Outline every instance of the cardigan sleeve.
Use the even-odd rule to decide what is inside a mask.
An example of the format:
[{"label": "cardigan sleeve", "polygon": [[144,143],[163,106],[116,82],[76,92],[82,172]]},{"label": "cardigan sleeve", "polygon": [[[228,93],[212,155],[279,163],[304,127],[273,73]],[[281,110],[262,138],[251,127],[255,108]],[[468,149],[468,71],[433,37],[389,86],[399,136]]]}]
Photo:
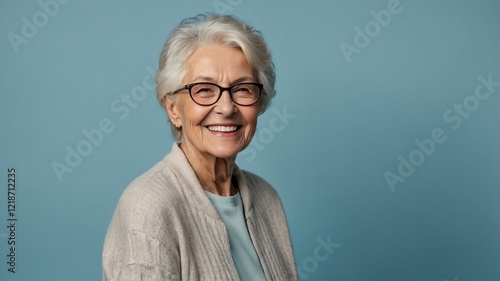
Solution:
[{"label": "cardigan sleeve", "polygon": [[158,189],[159,185],[147,180],[140,179],[133,182],[124,192],[119,201],[107,232],[102,255],[103,280],[110,281],[145,280],[149,281],[158,280],[180,280],[180,256],[177,244],[178,237],[175,231],[175,222],[172,218],[176,216],[175,209],[166,197],[166,193]]},{"label": "cardigan sleeve", "polygon": [[103,280],[108,281],[114,280],[127,281],[135,281],[139,280],[144,281],[161,281],[165,280],[169,281],[180,280],[178,276],[171,273],[162,269],[141,264],[132,264],[124,266],[119,272],[116,272],[116,278],[113,279],[105,277],[104,276]]},{"label": "cardigan sleeve", "polygon": [[133,231],[128,233],[123,241],[116,241],[117,243],[111,242],[106,256],[103,256],[103,280],[106,281],[140,281],[180,280],[179,273],[179,266],[176,260],[171,258],[177,255],[172,249],[169,250],[156,239],[140,232]]}]

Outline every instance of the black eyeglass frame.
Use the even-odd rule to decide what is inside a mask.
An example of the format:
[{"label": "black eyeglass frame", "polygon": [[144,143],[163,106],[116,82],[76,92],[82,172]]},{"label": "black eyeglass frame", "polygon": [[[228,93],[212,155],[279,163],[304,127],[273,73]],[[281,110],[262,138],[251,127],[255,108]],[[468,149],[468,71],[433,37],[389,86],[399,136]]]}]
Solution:
[{"label": "black eyeglass frame", "polygon": [[[166,94],[171,95],[176,94],[184,90],[189,90],[189,94],[191,99],[197,104],[201,106],[210,106],[216,104],[220,99],[224,91],[228,91],[231,99],[235,104],[242,106],[249,106],[253,105],[258,102],[262,94],[266,94],[262,92],[263,88],[263,84],[251,82],[244,82],[235,84],[228,87],[223,87],[214,83],[206,82],[194,82],[196,83],[191,83],[184,86],[172,92]],[[209,104],[201,104],[194,99],[191,92],[191,90],[195,85],[206,84],[215,86],[219,88],[220,92],[218,97],[213,103]],[[238,86],[245,85],[250,85],[258,86],[259,92],[257,99],[251,104],[246,104],[246,105],[238,103],[233,99],[232,89]]]}]

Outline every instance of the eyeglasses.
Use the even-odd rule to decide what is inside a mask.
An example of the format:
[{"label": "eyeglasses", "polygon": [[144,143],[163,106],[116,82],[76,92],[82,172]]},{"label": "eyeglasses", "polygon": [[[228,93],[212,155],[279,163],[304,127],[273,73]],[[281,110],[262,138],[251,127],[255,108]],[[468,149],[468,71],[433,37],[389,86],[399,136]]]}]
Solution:
[{"label": "eyeglasses", "polygon": [[228,91],[233,102],[238,105],[243,106],[249,106],[255,104],[259,99],[262,92],[263,85],[258,83],[239,83],[226,88],[213,83],[203,82],[195,83],[188,84],[179,89],[169,93],[170,94],[176,94],[184,90],[189,90],[189,93],[192,100],[199,105],[208,106],[215,104],[221,98],[223,91]]}]

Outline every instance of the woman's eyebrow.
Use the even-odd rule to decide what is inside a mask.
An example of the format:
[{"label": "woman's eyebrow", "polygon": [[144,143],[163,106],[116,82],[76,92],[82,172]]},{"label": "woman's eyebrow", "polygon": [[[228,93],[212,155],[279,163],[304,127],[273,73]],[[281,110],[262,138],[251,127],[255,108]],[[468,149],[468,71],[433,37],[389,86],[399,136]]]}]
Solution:
[{"label": "woman's eyebrow", "polygon": [[[214,78],[207,76],[197,76],[192,80],[195,82],[207,82],[216,83],[216,81]],[[253,77],[247,76],[242,76],[231,82],[231,84],[235,84],[243,82],[253,82]]]},{"label": "woman's eyebrow", "polygon": [[207,82],[211,82],[215,83],[216,81],[212,77],[206,76],[196,76],[193,80],[194,82],[199,81]]},{"label": "woman's eyebrow", "polygon": [[243,82],[251,82],[249,81],[253,82],[254,78],[252,77],[246,76],[242,76],[244,77],[241,77],[233,81],[232,84],[235,84]]}]

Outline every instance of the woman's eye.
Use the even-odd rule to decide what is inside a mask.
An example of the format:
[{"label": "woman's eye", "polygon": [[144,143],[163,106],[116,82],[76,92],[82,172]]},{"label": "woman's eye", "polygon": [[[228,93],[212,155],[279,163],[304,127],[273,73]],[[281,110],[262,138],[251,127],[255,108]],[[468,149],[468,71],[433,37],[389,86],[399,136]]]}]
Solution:
[{"label": "woman's eye", "polygon": [[236,95],[240,97],[248,97],[252,96],[252,92],[247,88],[241,88],[237,89],[234,93]]},{"label": "woman's eye", "polygon": [[246,92],[250,92],[250,89],[246,87],[239,87],[235,89],[234,88],[234,92],[240,92],[244,93]]},{"label": "woman's eye", "polygon": [[199,88],[201,89],[197,89],[196,92],[197,93],[208,93],[212,92],[212,89],[208,88]]}]

